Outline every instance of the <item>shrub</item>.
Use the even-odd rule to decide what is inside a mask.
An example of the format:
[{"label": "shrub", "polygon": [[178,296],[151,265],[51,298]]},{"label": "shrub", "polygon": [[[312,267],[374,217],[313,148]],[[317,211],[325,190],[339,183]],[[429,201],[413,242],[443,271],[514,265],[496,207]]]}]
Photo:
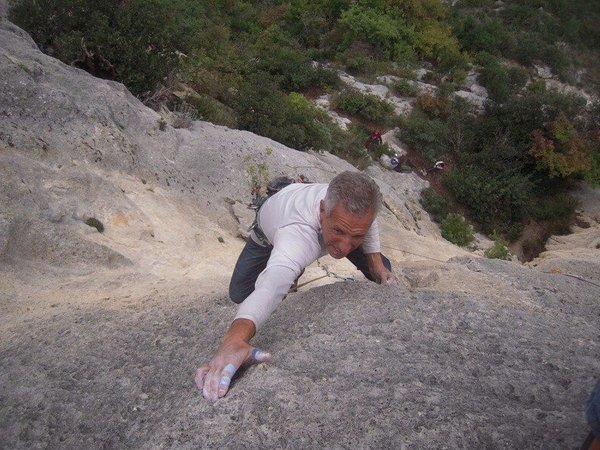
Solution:
[{"label": "shrub", "polygon": [[156,84],[179,65],[178,52],[187,53],[191,48],[196,33],[207,23],[202,4],[180,0],[137,0],[119,3],[118,7],[111,1],[73,0],[48,1],[20,0],[10,9],[11,19],[18,25],[29,31],[42,49],[67,63],[76,65],[99,77],[115,79],[122,82],[136,95],[141,95],[155,88]]},{"label": "shrub", "polygon": [[448,147],[447,140],[448,130],[446,122],[439,119],[429,119],[420,114],[413,114],[404,120],[399,132],[399,138],[413,149],[429,160],[434,161],[447,152]]},{"label": "shrub", "polygon": [[577,199],[566,193],[560,193],[554,196],[540,198],[533,206],[530,211],[533,218],[540,221],[549,221],[559,219],[570,219],[573,215],[578,205]]},{"label": "shrub", "polygon": [[333,148],[332,152],[336,155],[346,160],[358,168],[362,170],[366,168],[371,164],[372,160],[365,148],[365,142],[369,135],[369,131],[365,127],[359,126],[352,126],[349,131],[344,131],[337,127],[333,127],[332,135],[333,143]]},{"label": "shrub", "polygon": [[435,95],[427,93],[418,97],[415,103],[416,107],[430,118],[445,118],[449,115],[452,105],[449,97],[441,93]]},{"label": "shrub", "polygon": [[497,59],[488,57],[482,62],[483,66],[478,79],[487,90],[491,99],[497,102],[503,102],[507,100],[511,92],[509,80],[509,76],[507,72]]},{"label": "shrub", "polygon": [[493,246],[485,250],[484,255],[488,258],[492,259],[511,260],[511,255],[507,247],[508,243],[502,239],[500,235],[496,233],[492,233],[492,238],[494,242]]},{"label": "shrub", "polygon": [[86,219],[85,224],[91,227],[96,229],[101,234],[104,230],[104,226],[101,221],[93,217],[89,217],[91,218]]},{"label": "shrub", "polygon": [[333,145],[331,121],[324,111],[319,110],[300,94],[294,93],[287,95],[278,90],[267,77],[256,74],[245,83],[241,85],[232,105],[238,116],[238,123],[240,127],[260,135],[269,137],[290,147],[300,150],[316,149],[321,150],[331,150]]},{"label": "shrub", "polygon": [[496,229],[504,231],[512,224],[522,220],[532,199],[532,185],[527,177],[518,173],[489,173],[478,167],[461,167],[450,173],[445,179],[446,184],[457,200],[469,208],[473,220],[482,225],[487,232]]},{"label": "shrub", "polygon": [[226,126],[230,128],[237,128],[237,118],[234,110],[217,100],[207,95],[200,95],[199,97],[189,98],[185,99],[191,104],[194,105],[201,120],[207,121],[216,124]]},{"label": "shrub", "polygon": [[[532,132],[537,129],[544,130],[546,125],[556,120],[561,112],[567,117],[576,117],[586,101],[580,97],[569,94],[563,94],[545,87],[544,82],[530,85],[526,91],[520,96],[512,96],[508,101],[501,105],[497,105],[489,110],[488,122],[493,125],[490,129],[490,134],[494,134],[501,130],[505,130],[510,141],[520,152],[525,153],[531,148],[533,141]],[[496,121],[492,123],[489,119]]]},{"label": "shrub", "polygon": [[465,246],[472,242],[474,238],[472,227],[468,224],[463,216],[453,213],[449,213],[441,222],[441,232],[443,237],[454,244],[461,246]]},{"label": "shrub", "polygon": [[263,74],[268,73],[272,79],[276,81],[280,89],[286,92],[300,92],[314,86],[323,87],[327,86],[334,87],[339,84],[339,77],[335,72],[318,65],[313,65],[300,45],[277,26],[272,26],[263,32],[253,47],[255,61],[253,70]]},{"label": "shrub", "polygon": [[424,209],[429,213],[433,220],[439,223],[449,214],[450,208],[447,199],[438,194],[433,188],[424,189],[421,194],[420,202]]},{"label": "shrub", "polygon": [[600,187],[600,150],[596,148],[596,151],[592,152],[592,165],[590,170],[584,174],[584,179],[589,185],[593,187]]},{"label": "shrub", "polygon": [[396,94],[405,97],[416,97],[420,92],[417,86],[416,86],[409,81],[405,79],[400,79],[393,84],[392,89]]},{"label": "shrub", "polygon": [[414,57],[414,49],[418,40],[418,34],[413,26],[409,25],[400,15],[388,15],[374,9],[358,6],[353,6],[342,14],[339,24],[344,36],[342,45],[340,50],[343,51],[351,46],[356,41],[362,41],[371,45],[385,58],[392,61],[412,61]]},{"label": "shrub", "polygon": [[364,94],[355,89],[348,88],[343,90],[335,97],[333,102],[336,109],[359,117],[382,126],[392,123],[395,118],[394,107],[389,103],[372,94]]},{"label": "shrub", "polygon": [[545,136],[541,130],[535,130],[533,134],[534,141],[529,153],[535,158],[538,169],[548,172],[550,178],[558,177],[563,178],[585,174],[592,169],[591,151],[589,144],[575,128],[571,121],[561,112],[556,120],[549,124],[549,136]]},{"label": "shrub", "polygon": [[457,35],[460,42],[465,49],[474,52],[479,52],[484,51],[492,54],[496,54],[506,48],[509,42],[510,34],[499,20],[488,18],[478,19],[469,14],[459,25],[457,31]]}]

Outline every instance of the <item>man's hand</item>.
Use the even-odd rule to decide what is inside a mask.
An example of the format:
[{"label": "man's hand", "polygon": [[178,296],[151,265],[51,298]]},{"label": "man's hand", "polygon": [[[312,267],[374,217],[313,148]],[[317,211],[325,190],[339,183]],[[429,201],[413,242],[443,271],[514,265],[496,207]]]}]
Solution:
[{"label": "man's hand", "polygon": [[379,271],[372,274],[378,284],[387,285],[392,285],[396,283],[396,279],[393,273],[383,266]]},{"label": "man's hand", "polygon": [[369,270],[371,275],[375,280],[378,284],[387,285],[391,285],[396,283],[396,279],[392,272],[387,269],[383,263],[380,253],[373,253],[365,255],[367,259]]},{"label": "man's hand", "polygon": [[244,365],[269,361],[271,357],[270,353],[263,352],[252,347],[249,343],[256,330],[253,322],[245,319],[237,319],[233,323],[226,335],[218,351],[208,365],[197,370],[195,381],[198,389],[202,390],[204,397],[210,401],[215,401],[227,393],[232,378],[239,368]]}]

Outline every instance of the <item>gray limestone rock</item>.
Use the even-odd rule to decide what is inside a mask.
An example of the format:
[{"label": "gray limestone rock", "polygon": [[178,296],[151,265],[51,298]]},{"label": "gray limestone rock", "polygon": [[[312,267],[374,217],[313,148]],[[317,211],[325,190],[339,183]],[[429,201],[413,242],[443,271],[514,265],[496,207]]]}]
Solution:
[{"label": "gray limestone rock", "polygon": [[[306,175],[310,181],[327,182],[340,171],[356,169],[329,153],[301,153],[266,138],[204,122],[192,122],[188,128],[174,129],[117,83],[97,79],[42,54],[24,31],[4,20],[0,27],[0,448],[174,448],[491,448],[550,449],[577,448],[587,433],[582,406],[600,371],[599,269],[592,235],[571,241],[567,257],[560,247],[528,268],[512,262],[484,260],[443,242],[436,227],[419,206],[419,193],[427,184],[414,174],[395,173],[372,166],[367,171],[381,187],[386,205],[380,217],[383,243],[402,282],[389,288],[361,281],[340,282],[290,294],[252,342],[273,354],[273,361],[241,371],[228,395],[212,406],[201,397],[192,380],[196,367],[210,360],[236,310],[226,296],[227,278],[242,244],[235,237],[253,215],[244,207],[250,200],[250,179],[264,167],[269,177]],[[103,224],[103,231],[86,223],[91,217]],[[593,219],[598,205],[583,203]]]}]

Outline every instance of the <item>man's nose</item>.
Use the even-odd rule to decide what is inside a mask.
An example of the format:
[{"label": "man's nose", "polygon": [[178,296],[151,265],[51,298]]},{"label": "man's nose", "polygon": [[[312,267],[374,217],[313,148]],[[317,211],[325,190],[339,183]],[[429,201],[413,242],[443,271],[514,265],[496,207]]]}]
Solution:
[{"label": "man's nose", "polygon": [[340,243],[339,248],[344,254],[345,255],[347,255],[354,250],[354,247],[353,240],[349,238],[345,238],[347,239],[343,239]]}]

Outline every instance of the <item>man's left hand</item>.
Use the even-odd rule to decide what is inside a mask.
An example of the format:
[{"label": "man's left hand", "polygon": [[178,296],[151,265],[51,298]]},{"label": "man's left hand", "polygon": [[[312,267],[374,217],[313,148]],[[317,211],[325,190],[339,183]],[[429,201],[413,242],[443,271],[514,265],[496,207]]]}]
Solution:
[{"label": "man's left hand", "polygon": [[387,269],[384,264],[382,258],[381,253],[372,253],[370,254],[365,254],[369,268],[369,271],[374,280],[379,284],[386,285],[391,285],[396,283],[396,279],[392,272]]},{"label": "man's left hand", "polygon": [[387,285],[392,285],[396,283],[396,279],[393,273],[391,272],[384,266],[374,273],[372,275],[378,284]]}]

